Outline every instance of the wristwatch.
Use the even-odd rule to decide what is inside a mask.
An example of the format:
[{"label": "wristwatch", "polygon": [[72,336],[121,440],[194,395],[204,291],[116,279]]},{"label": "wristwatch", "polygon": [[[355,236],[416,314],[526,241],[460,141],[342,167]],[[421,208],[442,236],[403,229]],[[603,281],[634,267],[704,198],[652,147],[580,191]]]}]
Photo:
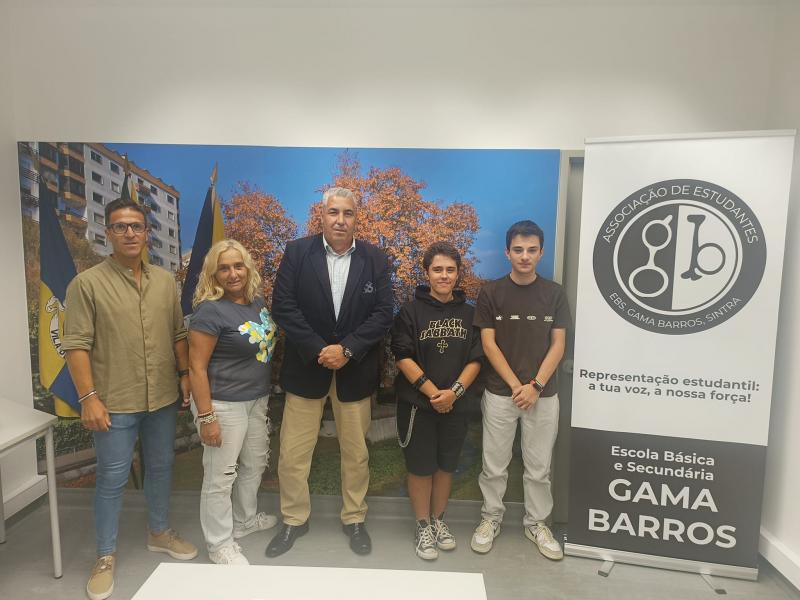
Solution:
[{"label": "wristwatch", "polygon": [[343,354],[347,359],[351,359],[353,356],[353,352],[348,348],[343,346]]},{"label": "wristwatch", "polygon": [[535,378],[533,378],[530,382],[531,385],[540,393],[544,390],[544,386]]}]

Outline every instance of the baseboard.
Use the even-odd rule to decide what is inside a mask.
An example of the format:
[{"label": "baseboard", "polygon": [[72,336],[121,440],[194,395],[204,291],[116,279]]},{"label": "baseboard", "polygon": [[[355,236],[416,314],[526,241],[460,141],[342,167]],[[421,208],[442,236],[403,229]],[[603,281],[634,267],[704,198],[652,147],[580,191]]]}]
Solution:
[{"label": "baseboard", "polygon": [[26,483],[11,492],[7,492],[3,495],[4,513],[6,520],[39,498],[47,493],[47,478],[43,475],[36,475]]},{"label": "baseboard", "polygon": [[796,588],[800,589],[800,556],[762,526],[760,530],[759,553]]}]

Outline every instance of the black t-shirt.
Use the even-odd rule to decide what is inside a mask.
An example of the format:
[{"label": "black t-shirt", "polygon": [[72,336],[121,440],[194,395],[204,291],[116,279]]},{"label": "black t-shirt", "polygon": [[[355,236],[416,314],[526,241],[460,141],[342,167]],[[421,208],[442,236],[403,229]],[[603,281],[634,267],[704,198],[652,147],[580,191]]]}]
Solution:
[{"label": "black t-shirt", "polygon": [[[495,340],[512,370],[523,384],[532,381],[550,347],[552,329],[567,329],[571,324],[571,317],[565,293],[559,284],[539,276],[531,284],[517,285],[508,275],[483,286],[478,296],[475,323],[478,328],[495,328]],[[505,396],[511,396],[511,389],[489,364],[486,375],[486,388],[492,393]],[[557,394],[557,378],[555,373],[545,386],[540,396],[547,397]]]},{"label": "black t-shirt", "polygon": [[[431,297],[428,286],[418,286],[415,295],[415,300],[403,305],[394,322],[391,332],[391,348],[397,361],[410,357],[422,368],[427,378],[439,389],[449,389],[469,362],[480,361],[483,356],[479,331],[473,326],[474,308],[465,302],[463,291],[455,290],[453,301],[444,304]],[[398,372],[395,383],[398,400],[409,402],[423,409],[433,411],[429,399],[421,392],[415,389],[402,373]],[[455,402],[453,412],[464,410],[467,395]],[[468,395],[474,385],[467,390]]]},{"label": "black t-shirt", "polygon": [[212,399],[226,401],[248,401],[265,396],[269,393],[270,373],[270,362],[277,337],[277,328],[265,306],[263,299],[257,297],[251,304],[243,305],[223,299],[201,302],[190,317],[189,328],[215,336],[219,339],[209,360],[208,373]]}]

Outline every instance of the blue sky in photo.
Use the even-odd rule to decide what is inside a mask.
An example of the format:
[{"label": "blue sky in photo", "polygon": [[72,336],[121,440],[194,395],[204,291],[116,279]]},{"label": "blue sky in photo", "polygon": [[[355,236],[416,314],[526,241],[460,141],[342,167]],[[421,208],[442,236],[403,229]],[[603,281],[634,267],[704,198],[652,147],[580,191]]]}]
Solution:
[{"label": "blue sky in photo", "polygon": [[[510,224],[521,219],[532,219],[540,225],[545,233],[545,257],[540,264],[539,272],[548,279],[553,277],[554,245],[558,191],[559,150],[469,150],[352,148],[348,151],[359,159],[363,173],[372,167],[385,168],[396,167],[427,186],[421,192],[424,199],[445,205],[455,202],[471,203],[477,210],[480,226],[472,248],[479,261],[475,272],[482,277],[498,278],[509,270],[504,254],[505,232]],[[224,199],[230,198],[238,181],[246,181],[275,196],[298,225],[299,233],[303,233],[310,203],[320,199],[319,189],[331,182],[337,170],[338,159],[345,148],[309,148],[151,144],[106,144],[178,190],[180,194],[180,219],[182,248],[184,252],[192,246],[200,212],[214,164],[218,164],[217,192]]]}]

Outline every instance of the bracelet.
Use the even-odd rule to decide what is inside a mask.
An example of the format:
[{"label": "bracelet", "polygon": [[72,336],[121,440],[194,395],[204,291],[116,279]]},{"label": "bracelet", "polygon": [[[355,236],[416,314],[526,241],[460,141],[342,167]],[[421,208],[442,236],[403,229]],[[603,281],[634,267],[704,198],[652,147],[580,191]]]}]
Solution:
[{"label": "bracelet", "polygon": [[460,381],[456,380],[452,385],[450,389],[455,393],[456,399],[460,399],[464,395],[465,391],[465,387],[463,385]]},{"label": "bracelet", "polygon": [[81,397],[79,397],[78,402],[80,403],[87,399],[89,397],[97,394],[97,390],[93,389]]},{"label": "bracelet", "polygon": [[544,386],[534,377],[530,382],[531,385],[540,393],[544,390]]},{"label": "bracelet", "polygon": [[181,369],[183,370],[178,370],[177,373],[178,377],[181,377],[188,376],[190,372],[189,369]]},{"label": "bracelet", "polygon": [[420,389],[428,379],[425,375],[426,374],[422,374],[413,384],[413,388],[418,391],[420,390]]},{"label": "bracelet", "polygon": [[202,425],[209,424],[217,421],[217,417],[216,412],[212,411],[204,415],[198,415],[196,419],[197,424]]}]

